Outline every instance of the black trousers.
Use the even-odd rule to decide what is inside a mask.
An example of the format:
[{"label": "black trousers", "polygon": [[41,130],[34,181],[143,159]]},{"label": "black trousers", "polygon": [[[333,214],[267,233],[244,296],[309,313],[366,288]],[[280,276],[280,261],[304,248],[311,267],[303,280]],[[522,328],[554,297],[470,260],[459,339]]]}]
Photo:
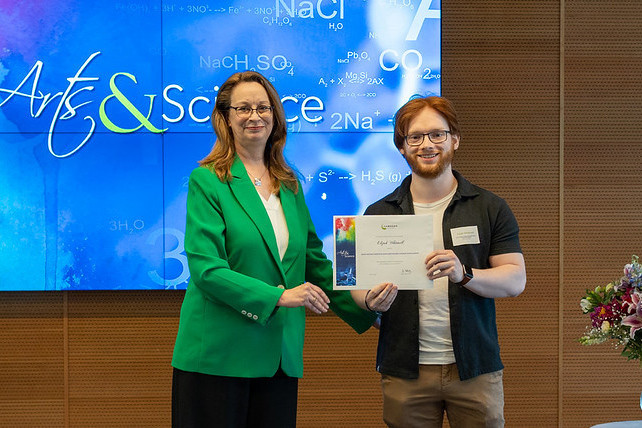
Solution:
[{"label": "black trousers", "polygon": [[218,376],[183,371],[175,368],[173,373],[172,396],[172,428],[296,428],[298,379],[286,376],[280,368],[273,378],[245,378]]}]

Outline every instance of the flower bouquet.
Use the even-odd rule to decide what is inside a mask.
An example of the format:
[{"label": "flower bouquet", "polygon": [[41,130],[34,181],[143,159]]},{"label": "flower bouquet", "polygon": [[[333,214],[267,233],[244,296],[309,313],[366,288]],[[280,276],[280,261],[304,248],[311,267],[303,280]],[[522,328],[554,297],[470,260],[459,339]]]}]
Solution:
[{"label": "flower bouquet", "polygon": [[610,340],[615,340],[615,349],[622,349],[621,354],[629,359],[638,359],[642,366],[642,267],[639,262],[639,257],[634,255],[630,264],[624,265],[624,276],[618,280],[609,283],[605,286],[599,286],[592,291],[587,290],[585,298],[581,299],[580,304],[584,314],[589,314],[591,321],[591,325],[587,330],[586,334],[580,338],[580,343],[587,345],[597,344]]}]

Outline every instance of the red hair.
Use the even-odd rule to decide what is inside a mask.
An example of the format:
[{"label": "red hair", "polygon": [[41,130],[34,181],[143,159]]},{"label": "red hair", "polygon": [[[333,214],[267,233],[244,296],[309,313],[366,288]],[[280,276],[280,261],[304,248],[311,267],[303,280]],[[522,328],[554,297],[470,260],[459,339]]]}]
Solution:
[{"label": "red hair", "polygon": [[405,104],[396,112],[394,122],[394,142],[397,149],[403,148],[404,140],[408,130],[410,123],[419,112],[426,108],[430,108],[438,112],[445,119],[449,126],[452,135],[460,136],[458,119],[452,103],[444,97],[431,96],[412,99]]}]

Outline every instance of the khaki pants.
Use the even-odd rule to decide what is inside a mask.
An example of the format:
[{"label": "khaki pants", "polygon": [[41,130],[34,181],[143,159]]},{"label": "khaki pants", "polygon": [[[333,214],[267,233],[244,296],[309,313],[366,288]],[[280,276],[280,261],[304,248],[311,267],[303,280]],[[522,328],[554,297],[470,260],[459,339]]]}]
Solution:
[{"label": "khaki pants", "polygon": [[486,374],[464,381],[459,380],[456,364],[447,365],[420,365],[419,379],[404,379],[382,374],[383,406],[384,422],[391,428],[435,428],[442,427],[444,411],[452,428],[504,428],[503,406],[504,400],[502,377],[503,370]]}]

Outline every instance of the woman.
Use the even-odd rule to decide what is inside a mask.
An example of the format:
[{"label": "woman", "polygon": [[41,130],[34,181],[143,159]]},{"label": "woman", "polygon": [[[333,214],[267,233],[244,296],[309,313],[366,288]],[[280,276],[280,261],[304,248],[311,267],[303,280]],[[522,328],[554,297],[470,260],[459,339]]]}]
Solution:
[{"label": "woman", "polygon": [[297,378],[302,377],[302,351],[304,339],[305,307],[320,315],[330,308],[360,333],[368,329],[374,321],[374,315],[355,306],[349,293],[332,292],[332,265],[322,251],[322,244],[316,234],[296,176],[282,157],[286,136],[285,114],[276,90],[261,74],[248,71],[234,74],[220,88],[212,117],[217,140],[211,152],[191,174],[189,183],[185,245],[191,276],[182,307],[173,360],[173,427],[296,427]]}]

